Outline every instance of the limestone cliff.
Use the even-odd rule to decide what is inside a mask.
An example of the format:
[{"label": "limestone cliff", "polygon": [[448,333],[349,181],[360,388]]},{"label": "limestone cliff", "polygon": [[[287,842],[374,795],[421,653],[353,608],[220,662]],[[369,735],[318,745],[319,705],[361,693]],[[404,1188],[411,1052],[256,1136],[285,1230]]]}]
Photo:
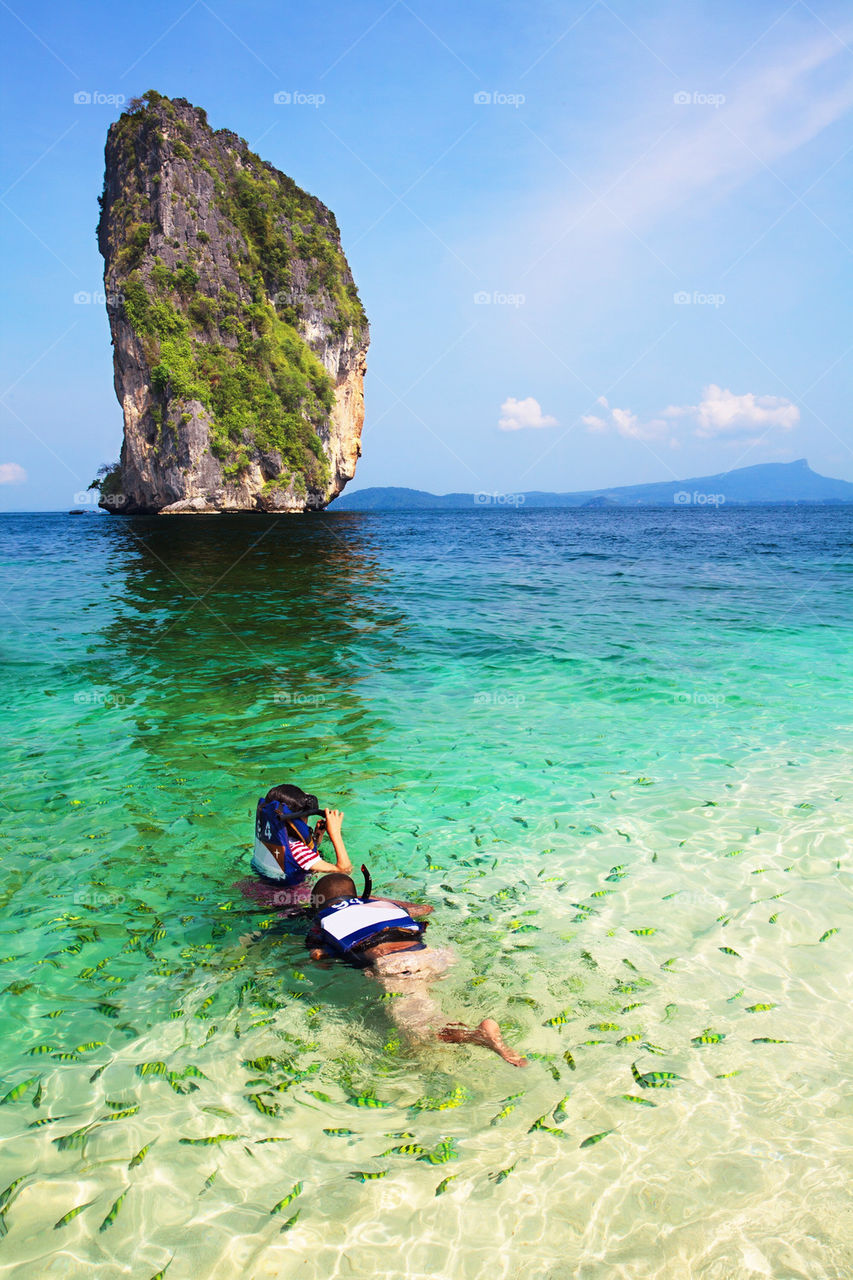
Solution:
[{"label": "limestone cliff", "polygon": [[335,217],[322,203],[257,156],[233,132],[210,129],[204,112],[182,99],[171,100],[152,91],[135,101],[109,130],[98,240],[105,262],[105,291],[114,349],[114,386],[125,417],[121,462],[100,481],[102,506],[125,513],[242,510],[297,511],[323,508],[355,474],[364,415],[363,382],[369,336],[366,318],[342,249]]}]

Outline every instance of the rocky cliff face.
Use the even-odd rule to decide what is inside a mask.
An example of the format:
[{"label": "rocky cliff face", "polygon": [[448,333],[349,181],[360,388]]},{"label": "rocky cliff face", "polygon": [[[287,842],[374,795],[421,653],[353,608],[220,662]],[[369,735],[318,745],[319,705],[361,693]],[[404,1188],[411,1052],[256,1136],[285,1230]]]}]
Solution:
[{"label": "rocky cliff face", "polygon": [[203,110],[149,91],[110,127],[106,149],[106,176],[98,233],[114,352],[115,389],[125,417],[121,462],[101,480],[101,505],[120,512],[295,511],[323,508],[355,474],[364,415],[363,383],[369,337],[367,321],[341,247],[335,216],[319,201],[253,153],[235,133],[210,129]]}]

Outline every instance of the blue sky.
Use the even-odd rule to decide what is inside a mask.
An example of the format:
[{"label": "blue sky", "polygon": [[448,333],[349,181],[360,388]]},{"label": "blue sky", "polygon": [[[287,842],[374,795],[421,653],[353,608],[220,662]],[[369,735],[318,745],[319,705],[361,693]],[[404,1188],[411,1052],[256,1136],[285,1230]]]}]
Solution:
[{"label": "blue sky", "polygon": [[3,92],[3,226],[5,246],[0,509],[64,509],[121,446],[121,414],[114,395],[108,325],[102,301],[74,302],[103,288],[95,235],[106,131],[124,99],[150,88],[205,106],[213,127],[229,127],[333,209],[371,324],[364,453],[353,488],[386,483],[447,490],[573,489],[705,474],[752,463],[807,457],[816,470],[853,480],[850,305],[853,19],[841,4],[755,0],[527,3],[360,0],[314,6],[273,3],[28,4],[3,2],[0,15],[7,65]]}]

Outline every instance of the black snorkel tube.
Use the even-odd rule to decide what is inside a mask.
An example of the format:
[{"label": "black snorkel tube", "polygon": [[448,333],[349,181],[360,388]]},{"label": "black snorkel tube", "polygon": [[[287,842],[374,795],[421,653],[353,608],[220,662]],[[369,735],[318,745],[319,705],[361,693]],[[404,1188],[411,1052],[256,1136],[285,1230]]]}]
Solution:
[{"label": "black snorkel tube", "polygon": [[365,902],[369,900],[372,892],[372,879],[370,873],[365,865],[362,863],[361,870],[364,880],[364,889],[360,899]]},{"label": "black snorkel tube", "polygon": [[284,816],[303,820],[312,816],[324,816],[324,810],[316,808],[304,808],[306,809],[286,810]]}]

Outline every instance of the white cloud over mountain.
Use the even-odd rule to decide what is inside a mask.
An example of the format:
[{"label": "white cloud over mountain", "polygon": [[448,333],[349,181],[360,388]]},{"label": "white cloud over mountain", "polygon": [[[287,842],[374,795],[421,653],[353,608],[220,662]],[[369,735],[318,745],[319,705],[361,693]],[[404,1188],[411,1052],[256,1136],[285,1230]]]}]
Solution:
[{"label": "white cloud over mountain", "polygon": [[704,389],[702,402],[694,406],[671,406],[664,411],[667,418],[685,417],[696,422],[695,436],[706,439],[729,435],[745,436],[759,435],[774,427],[789,431],[799,422],[800,411],[790,400],[774,396],[757,396],[752,393],[738,395],[713,383]]},{"label": "white cloud over mountain", "polygon": [[669,406],[658,416],[645,421],[629,409],[611,407],[605,397],[599,397],[598,404],[604,412],[582,416],[582,420],[589,432],[603,434],[612,431],[626,438],[644,441],[664,440],[669,436],[669,443],[675,448],[679,443],[676,432],[679,419],[693,428],[692,434],[699,439],[729,438],[746,439],[757,438],[774,429],[789,431],[799,422],[800,412],[796,405],[782,397],[756,395],[752,393],[738,394],[710,383],[703,391],[702,399],[695,405]]}]

